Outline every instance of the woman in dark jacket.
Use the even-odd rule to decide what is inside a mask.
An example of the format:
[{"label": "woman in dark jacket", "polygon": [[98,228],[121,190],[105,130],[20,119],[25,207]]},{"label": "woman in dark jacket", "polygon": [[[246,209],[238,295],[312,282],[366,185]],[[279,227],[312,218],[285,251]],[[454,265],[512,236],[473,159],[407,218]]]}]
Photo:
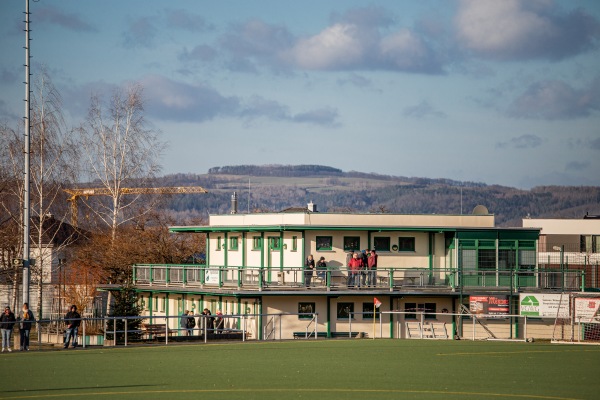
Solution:
[{"label": "woman in dark jacket", "polygon": [[14,325],[16,321],[14,313],[10,309],[10,307],[6,306],[4,312],[0,318],[0,327],[2,335],[2,352],[6,351],[11,352],[10,343],[10,339],[13,329]]}]

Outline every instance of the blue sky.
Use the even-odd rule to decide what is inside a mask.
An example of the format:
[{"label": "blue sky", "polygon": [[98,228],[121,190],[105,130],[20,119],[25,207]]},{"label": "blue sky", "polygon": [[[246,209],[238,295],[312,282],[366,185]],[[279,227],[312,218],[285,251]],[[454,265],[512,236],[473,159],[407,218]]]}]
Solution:
[{"label": "blue sky", "polygon": [[[66,118],[74,125],[83,121],[92,92],[108,96],[115,87],[140,82],[144,87],[147,118],[169,145],[163,156],[163,174],[181,172],[204,173],[213,166],[248,164],[321,164],[349,170],[395,175],[453,179],[528,188],[540,185],[600,185],[600,2],[596,0],[536,0],[304,1],[264,0],[258,1],[42,0],[31,3],[33,75],[44,65],[62,96]],[[0,118],[17,125],[23,116],[24,0],[1,0],[0,5]]]}]

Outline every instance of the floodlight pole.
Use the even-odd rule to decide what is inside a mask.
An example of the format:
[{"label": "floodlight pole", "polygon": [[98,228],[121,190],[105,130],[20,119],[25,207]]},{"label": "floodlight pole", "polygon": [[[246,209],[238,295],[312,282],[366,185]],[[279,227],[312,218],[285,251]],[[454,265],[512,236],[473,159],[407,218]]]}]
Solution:
[{"label": "floodlight pole", "polygon": [[25,23],[25,117],[24,115],[25,131],[24,164],[24,181],[23,204],[23,265],[22,302],[29,303],[30,264],[30,182],[30,125],[31,127],[30,115],[30,25],[29,0],[26,0]]}]

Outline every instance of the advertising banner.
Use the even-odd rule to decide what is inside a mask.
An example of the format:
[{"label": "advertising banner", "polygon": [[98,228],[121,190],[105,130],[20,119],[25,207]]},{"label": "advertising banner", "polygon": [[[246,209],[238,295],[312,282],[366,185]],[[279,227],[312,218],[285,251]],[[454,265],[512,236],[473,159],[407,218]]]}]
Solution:
[{"label": "advertising banner", "polygon": [[205,283],[210,284],[219,284],[219,269],[217,268],[213,269],[208,267],[205,271]]},{"label": "advertising banner", "polygon": [[509,315],[509,300],[508,296],[470,296],[470,309],[471,313],[476,314],[499,315]]},{"label": "advertising banner", "polygon": [[600,307],[600,298],[575,298],[575,316],[576,322],[590,322],[593,320],[600,321],[599,309]]},{"label": "advertising banner", "polygon": [[521,293],[519,299],[519,303],[520,315],[524,315],[533,317],[548,318],[569,318],[569,296],[563,296],[561,301],[561,294]]}]

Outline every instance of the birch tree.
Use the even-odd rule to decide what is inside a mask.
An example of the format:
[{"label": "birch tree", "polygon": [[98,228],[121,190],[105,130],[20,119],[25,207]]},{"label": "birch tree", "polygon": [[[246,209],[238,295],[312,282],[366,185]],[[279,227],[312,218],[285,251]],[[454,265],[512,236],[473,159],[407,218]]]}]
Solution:
[{"label": "birch tree", "polygon": [[42,309],[42,296],[43,284],[59,265],[58,258],[65,258],[65,251],[74,243],[78,236],[74,230],[62,226],[67,216],[67,208],[62,189],[72,185],[77,178],[78,162],[76,145],[73,139],[74,132],[66,127],[62,112],[61,97],[43,67],[35,82],[32,99],[31,122],[31,153],[30,157],[31,201],[32,216],[31,223],[32,243],[37,252],[36,264],[32,270],[32,282],[37,289],[38,299],[37,309],[39,314]]},{"label": "birch tree", "polygon": [[138,217],[144,211],[135,209],[140,196],[123,196],[122,189],[129,187],[141,187],[149,185],[160,169],[159,158],[165,145],[159,139],[159,133],[150,127],[145,119],[141,85],[135,84],[123,89],[116,89],[107,103],[98,95],[93,95],[86,123],[80,128],[81,146],[87,178],[95,185],[99,181],[99,186],[109,191],[109,202],[103,202],[96,198],[92,207],[91,200],[81,199],[88,206],[87,211],[91,213],[109,229],[114,240],[119,226]]}]

